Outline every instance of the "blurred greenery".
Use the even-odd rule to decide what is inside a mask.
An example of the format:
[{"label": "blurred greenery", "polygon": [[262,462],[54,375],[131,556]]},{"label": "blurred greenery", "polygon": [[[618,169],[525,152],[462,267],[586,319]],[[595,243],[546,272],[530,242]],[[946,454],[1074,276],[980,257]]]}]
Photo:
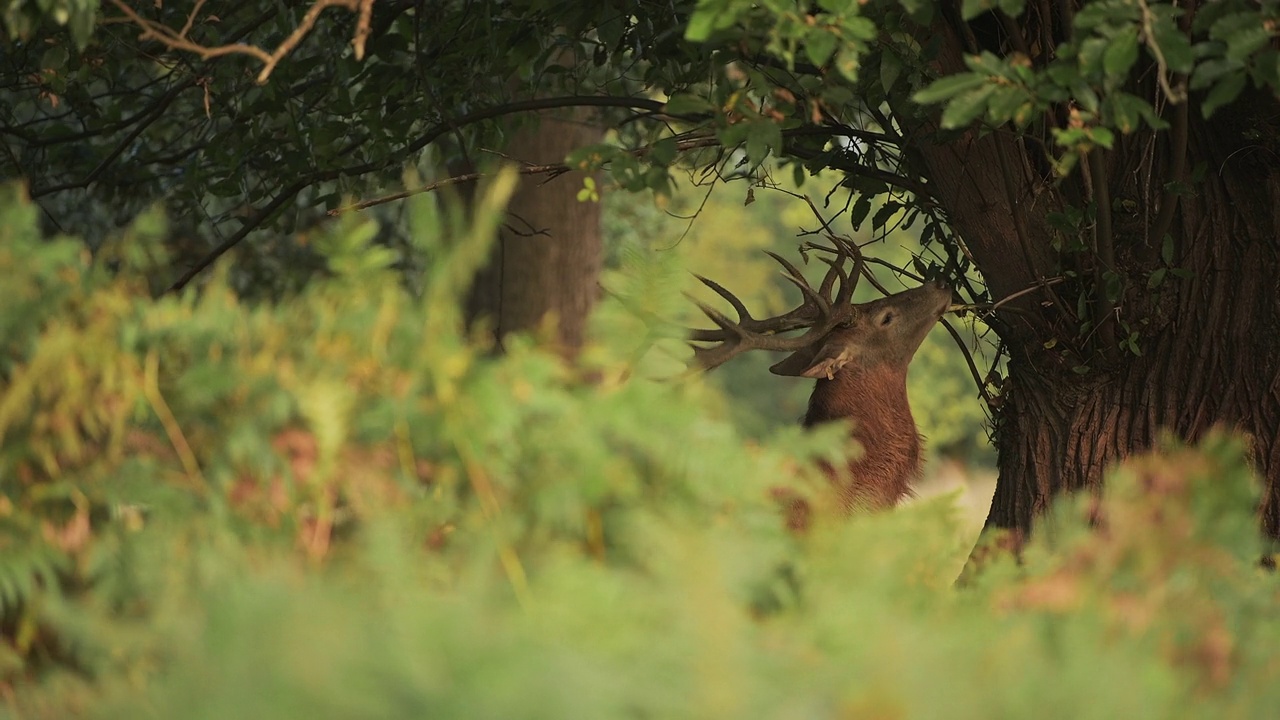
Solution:
[{"label": "blurred greenery", "polygon": [[671,352],[635,352],[650,331],[635,310],[673,318],[683,312],[681,257],[617,245],[629,271],[611,277],[614,293],[597,312],[592,342],[572,367],[528,337],[497,358],[462,330],[457,301],[487,249],[514,178],[504,174],[483,191],[471,218],[421,197],[410,208],[418,251],[432,258],[418,293],[401,288],[395,253],[378,250],[373,223],[352,215],[309,240],[325,258],[330,275],[272,303],[243,300],[228,288],[225,268],[200,290],[153,298],[145,278],[160,258],[163,219],[149,213],[93,256],[76,239],[40,237],[35,210],[15,184],[0,188],[0,574],[0,698],[16,718],[745,718],[941,717],[966,718],[1265,717],[1278,706],[1280,583],[1256,564],[1263,549],[1252,517],[1258,489],[1238,439],[1216,434],[1196,449],[1169,445],[1114,472],[1103,495],[1068,498],[1056,506],[1018,558],[1000,549],[1006,538],[985,539],[957,589],[952,583],[971,546],[948,497],[853,520],[819,514],[807,535],[788,534],[768,491],[789,484],[823,507],[824,482],[809,461],[844,448],[843,429],[803,433],[789,425],[746,439],[736,409],[700,377],[653,383],[681,366]]}]

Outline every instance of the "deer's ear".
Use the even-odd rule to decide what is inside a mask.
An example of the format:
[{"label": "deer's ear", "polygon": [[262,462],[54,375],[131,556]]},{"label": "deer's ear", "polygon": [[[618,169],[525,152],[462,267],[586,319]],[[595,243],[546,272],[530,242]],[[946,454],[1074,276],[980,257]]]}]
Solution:
[{"label": "deer's ear", "polygon": [[771,367],[770,371],[778,375],[829,379],[854,357],[853,349],[842,344],[829,342],[818,346],[813,346],[799,350]]}]

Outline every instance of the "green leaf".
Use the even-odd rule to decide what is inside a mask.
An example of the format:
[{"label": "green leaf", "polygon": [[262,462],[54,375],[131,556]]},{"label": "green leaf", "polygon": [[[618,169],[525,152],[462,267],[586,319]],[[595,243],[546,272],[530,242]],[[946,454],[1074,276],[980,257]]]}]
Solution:
[{"label": "green leaf", "polygon": [[575,149],[566,157],[565,163],[573,169],[584,171],[590,171],[602,166],[620,155],[626,154],[619,147],[605,143],[598,143]]},{"label": "green leaf", "polygon": [[844,79],[852,83],[857,81],[858,77],[858,70],[860,66],[860,53],[857,48],[850,46],[845,46],[839,50],[836,56],[835,63],[835,67]]},{"label": "green leaf", "polygon": [[970,72],[965,72],[943,77],[913,95],[912,100],[921,105],[937,103],[978,87],[987,82],[987,76]]},{"label": "green leaf", "polygon": [[1124,289],[1124,284],[1122,279],[1118,274],[1109,271],[1104,273],[1103,277],[1104,283],[1104,294],[1107,300],[1114,303],[1120,299]]},{"label": "green leaf", "polygon": [[1203,117],[1208,118],[1219,108],[1235,100],[1244,87],[1247,77],[1244,72],[1238,71],[1228,75],[1217,83],[1210,91],[1200,107]]},{"label": "green leaf", "polygon": [[903,64],[896,54],[889,51],[884,51],[880,57],[880,78],[883,89],[887,93],[892,89],[900,76],[903,68]]},{"label": "green leaf", "polygon": [[655,164],[663,166],[668,166],[675,160],[678,149],[678,144],[676,138],[665,138],[652,144],[649,157]]},{"label": "green leaf", "polygon": [[709,39],[715,27],[719,10],[701,6],[690,17],[686,28],[685,39],[694,42],[704,42]]},{"label": "green leaf", "polygon": [[992,84],[988,84],[977,88],[951,100],[945,108],[941,120],[941,126],[946,129],[952,129],[965,126],[972,122],[986,111],[989,99],[998,87]]},{"label": "green leaf", "polygon": [[928,0],[900,0],[900,4],[910,17],[914,21],[923,26],[927,26],[931,23],[935,9],[935,3]]},{"label": "green leaf", "polygon": [[1089,77],[1096,77],[1096,73],[1103,67],[1105,55],[1110,45],[1105,38],[1089,37],[1082,41],[1077,59],[1081,73]]},{"label": "green leaf", "polygon": [[[850,40],[871,41],[877,38],[879,30],[872,20],[861,15],[845,16],[839,27],[846,37],[846,41]],[[861,52],[863,48],[854,48]]]},{"label": "green leaf", "polygon": [[1025,8],[1025,0],[998,0],[998,5],[1000,10],[1010,17],[1015,18],[1022,13]]},{"label": "green leaf", "polygon": [[961,18],[967,22],[987,11],[993,9],[994,5],[991,0],[963,0],[961,8]]},{"label": "green leaf", "polygon": [[1170,71],[1178,73],[1188,73],[1192,70],[1194,63],[1194,55],[1190,41],[1177,26],[1172,17],[1164,16],[1155,18],[1152,22],[1152,39],[1155,43],[1156,48],[1149,48],[1153,58],[1156,58],[1156,49],[1158,49]]},{"label": "green leaf", "polygon": [[683,93],[671,96],[667,101],[664,110],[671,115],[698,115],[713,112],[716,107],[704,97],[691,94]]},{"label": "green leaf", "polygon": [[988,120],[995,124],[1000,124],[1015,119],[1022,107],[1030,101],[1028,94],[1021,87],[1007,86],[995,86],[995,91],[989,101],[987,112]]},{"label": "green leaf", "polygon": [[836,50],[838,43],[838,39],[835,34],[825,27],[818,27],[811,30],[805,37],[805,52],[810,61],[815,65],[820,67],[826,64]]},{"label": "green leaf", "polygon": [[1114,37],[1107,47],[1103,57],[1103,66],[1107,75],[1113,78],[1123,78],[1138,58],[1138,37],[1137,32]]},{"label": "green leaf", "polygon": [[749,128],[746,139],[746,150],[748,158],[754,163],[759,163],[764,161],[771,150],[775,150],[781,147],[782,142],[781,127],[776,123],[766,120],[749,122]]},{"label": "green leaf", "polygon": [[1254,84],[1260,87],[1270,87],[1274,90],[1280,86],[1280,52],[1271,47],[1267,47],[1257,54],[1251,60],[1252,70],[1251,74]]},{"label": "green leaf", "polygon": [[1082,31],[1090,31],[1095,29],[1118,24],[1126,24],[1134,22],[1138,19],[1138,9],[1135,4],[1126,0],[1095,0],[1091,2],[1083,3],[1074,18],[1074,26],[1077,32]]},{"label": "green leaf", "polygon": [[872,226],[873,230],[880,230],[886,227],[887,223],[902,209],[902,204],[896,201],[889,200],[885,202],[876,212],[872,218]]},{"label": "green leaf", "polygon": [[1091,86],[1084,82],[1080,82],[1072,87],[1073,97],[1082,109],[1090,113],[1094,113],[1098,112],[1100,104],[1099,99],[1097,94]]},{"label": "green leaf", "polygon": [[1105,123],[1116,128],[1123,134],[1127,134],[1136,130],[1142,120],[1146,120],[1149,126],[1156,130],[1167,128],[1167,123],[1155,113],[1154,109],[1144,99],[1122,92],[1116,92],[1107,96],[1103,104],[1103,117]]},{"label": "green leaf", "polygon": [[857,200],[853,205],[850,212],[850,221],[851,225],[855,231],[860,230],[862,223],[870,212],[872,205],[872,196],[865,193],[860,193]]},{"label": "green leaf", "polygon": [[1212,58],[1199,63],[1192,74],[1189,83],[1190,90],[1199,90],[1209,87],[1216,81],[1231,72],[1243,69],[1244,65],[1239,61],[1222,58]]},{"label": "green leaf", "polygon": [[1226,38],[1227,48],[1225,55],[1226,59],[1242,62],[1255,52],[1265,46],[1272,39],[1272,32],[1265,24],[1255,24],[1249,27],[1244,28]]},{"label": "green leaf", "polygon": [[1223,15],[1214,20],[1209,30],[1210,39],[1226,42],[1231,36],[1251,28],[1265,27],[1264,19],[1255,11],[1243,11]]},{"label": "green leaf", "polygon": [[594,202],[599,200],[599,195],[595,180],[592,176],[588,176],[583,179],[583,186],[577,193],[576,198],[579,202],[592,201]]},{"label": "green leaf", "polygon": [[69,55],[66,46],[61,44],[57,44],[48,48],[41,56],[40,65],[42,69],[56,71],[62,70],[68,59]]},{"label": "green leaf", "polygon": [[1091,135],[1093,142],[1104,148],[1111,149],[1114,143],[1114,134],[1110,129],[1103,127],[1095,127],[1091,129]]}]

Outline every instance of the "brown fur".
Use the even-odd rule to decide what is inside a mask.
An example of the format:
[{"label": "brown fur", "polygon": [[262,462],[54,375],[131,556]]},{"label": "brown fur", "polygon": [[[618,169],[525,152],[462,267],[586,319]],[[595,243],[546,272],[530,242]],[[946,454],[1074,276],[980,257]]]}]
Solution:
[{"label": "brown fur", "polygon": [[[920,344],[950,303],[951,293],[943,284],[930,283],[859,306],[851,321],[770,368],[777,374],[811,377],[817,380],[804,421],[806,427],[837,420],[850,420],[853,436],[863,449],[843,472],[828,465],[823,468],[838,492],[844,511],[889,509],[912,494],[912,485],[921,473],[923,444],[909,406],[906,388],[907,368]],[[789,527],[800,529],[808,525],[809,509],[801,500],[790,500],[787,513]]]},{"label": "brown fur", "polygon": [[885,364],[870,368],[854,368],[837,373],[832,380],[818,379],[803,423],[808,427],[824,422],[846,419],[852,421],[852,437],[861,444],[862,450],[842,474],[829,466],[824,468],[838,490],[845,510],[863,509],[870,510],[888,509],[912,494],[912,484],[920,476],[923,445],[908,403],[906,391],[906,369]]}]

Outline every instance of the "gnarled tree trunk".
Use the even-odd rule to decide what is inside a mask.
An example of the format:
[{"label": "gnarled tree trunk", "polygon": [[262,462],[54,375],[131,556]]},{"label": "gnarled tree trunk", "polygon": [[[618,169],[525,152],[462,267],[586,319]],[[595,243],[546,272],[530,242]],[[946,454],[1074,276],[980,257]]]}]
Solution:
[{"label": "gnarled tree trunk", "polygon": [[[1261,511],[1262,527],[1271,536],[1280,536],[1280,157],[1271,149],[1280,146],[1280,102],[1264,91],[1246,96],[1210,121],[1202,120],[1197,102],[1165,109],[1173,130],[1159,135],[1145,129],[1117,138],[1113,149],[1094,151],[1067,181],[1056,185],[1037,145],[1006,131],[940,133],[934,126],[915,129],[915,149],[936,196],[988,282],[993,300],[1041,285],[1001,308],[991,323],[1010,350],[1008,371],[996,413],[1000,474],[987,525],[1027,530],[1057,492],[1100,487],[1103,470],[1120,458],[1151,447],[1163,430],[1193,441],[1217,424],[1249,434],[1255,467],[1266,483]],[[1049,213],[1088,206],[1097,212],[1082,225],[1081,248],[1057,250]],[[960,40],[945,20],[933,29],[950,38],[937,61],[943,74],[961,70]],[[1186,182],[1186,193],[1169,192],[1172,181]],[[1139,355],[1123,342],[1134,332]],[[1136,90],[1148,97],[1156,95],[1153,86]]]},{"label": "gnarled tree trunk", "polygon": [[1243,139],[1219,125],[1199,125],[1192,140],[1193,156],[1220,170],[1208,173],[1190,197],[1184,197],[1172,229],[1181,252],[1176,263],[1195,274],[1184,280],[1170,279],[1158,289],[1141,344],[1142,353],[1085,378],[1039,362],[1039,352],[1013,355],[1000,421],[1001,480],[994,499],[988,524],[1025,528],[1055,491],[1096,486],[1106,465],[1127,454],[1149,447],[1162,429],[1192,441],[1217,424],[1249,434],[1255,467],[1267,483],[1262,506],[1262,527],[1272,536],[1280,535],[1280,179],[1273,158],[1248,157],[1237,145]]}]

